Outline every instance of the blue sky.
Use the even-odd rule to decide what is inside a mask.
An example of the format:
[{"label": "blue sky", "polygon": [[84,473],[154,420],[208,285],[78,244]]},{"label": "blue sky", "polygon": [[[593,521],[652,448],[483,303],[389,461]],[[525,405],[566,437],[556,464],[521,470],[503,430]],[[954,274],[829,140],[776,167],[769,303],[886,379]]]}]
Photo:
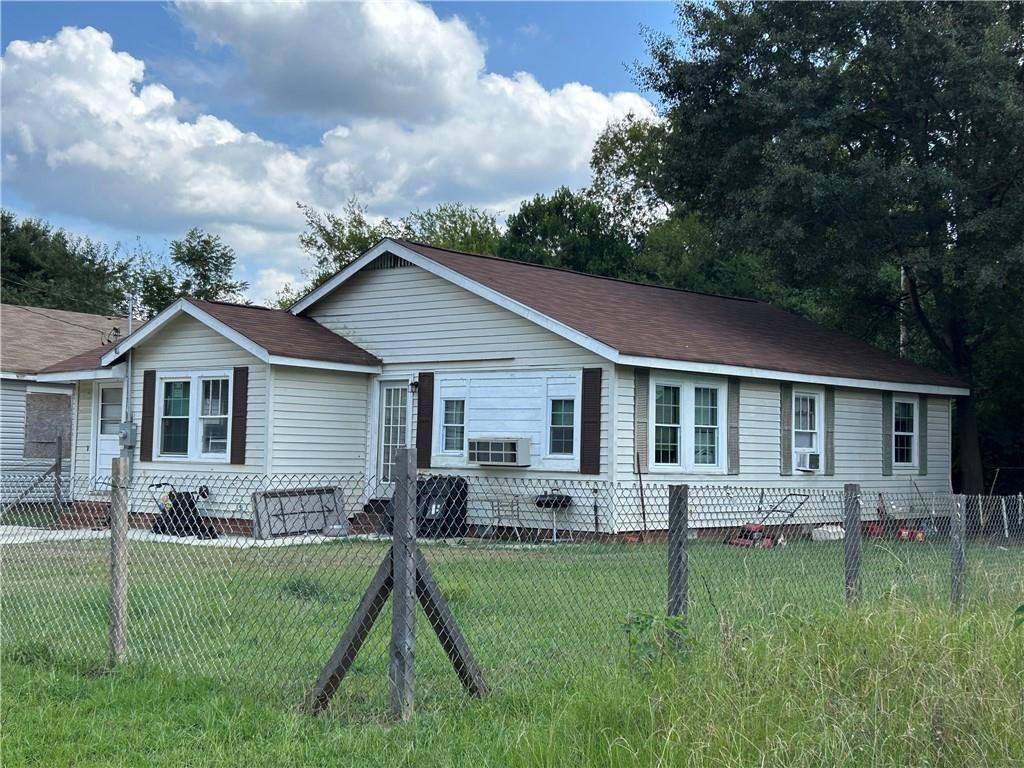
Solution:
[{"label": "blue sky", "polygon": [[669,3],[415,3],[405,0],[383,6],[327,5],[277,7],[147,3],[2,3],[0,10],[6,76],[2,97],[4,146],[3,205],[109,241],[141,239],[155,249],[193,224],[218,232],[234,245],[257,298],[300,271],[305,259],[294,243],[302,224],[293,205],[296,200],[335,209],[355,194],[376,215],[394,215],[447,200],[460,200],[505,214],[533,192],[586,184],[589,144],[604,125],[630,112],[651,112],[650,95],[638,93],[629,67],[646,56],[641,27],[671,33],[675,11]]}]

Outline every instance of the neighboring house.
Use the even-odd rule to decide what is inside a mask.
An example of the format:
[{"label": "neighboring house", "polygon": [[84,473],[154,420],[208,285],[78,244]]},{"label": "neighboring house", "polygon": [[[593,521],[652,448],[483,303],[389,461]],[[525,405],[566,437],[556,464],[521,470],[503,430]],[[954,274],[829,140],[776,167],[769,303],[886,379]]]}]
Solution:
[{"label": "neighboring house", "polygon": [[42,473],[55,464],[57,435],[61,435],[63,456],[67,458],[71,456],[72,396],[74,388],[69,384],[38,382],[39,371],[71,356],[90,350],[97,350],[94,359],[98,362],[101,351],[109,350],[127,328],[125,319],[106,316],[59,310],[3,304],[0,308],[0,467],[4,480],[0,485],[0,500],[9,501],[27,485],[27,478]]},{"label": "neighboring house", "polygon": [[[130,412],[140,428],[135,467],[169,476],[221,472],[235,476],[364,473],[387,483],[392,479],[396,448],[415,444],[421,468],[440,473],[526,478],[554,487],[589,480],[613,482],[621,499],[642,478],[655,497],[671,482],[830,489],[854,481],[870,492],[949,489],[952,398],[969,392],[957,379],[926,369],[764,303],[644,285],[386,239],[286,311],[181,299],[103,355],[101,363],[63,363],[42,377],[77,384],[75,471],[87,475],[103,470],[95,408],[108,384],[100,383],[112,365],[130,365]],[[580,528],[590,525],[590,498],[567,514]],[[219,501],[227,514],[249,514],[242,495],[237,502]],[[604,517],[618,529],[636,527],[612,509]]]}]

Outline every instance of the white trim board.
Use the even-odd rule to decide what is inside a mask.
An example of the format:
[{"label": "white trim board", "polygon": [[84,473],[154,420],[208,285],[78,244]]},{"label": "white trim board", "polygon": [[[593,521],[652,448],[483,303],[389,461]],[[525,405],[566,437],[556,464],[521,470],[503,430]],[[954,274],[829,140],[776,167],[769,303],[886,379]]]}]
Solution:
[{"label": "white trim board", "polygon": [[300,314],[350,279],[367,265],[385,253],[391,253],[420,268],[536,324],[615,364],[687,372],[828,385],[851,388],[947,395],[969,395],[968,388],[939,385],[912,384],[870,379],[816,375],[732,365],[675,360],[624,354],[612,347],[469,278],[424,256],[393,240],[385,239],[350,264],[335,276],[291,306],[288,310],[293,314]]},{"label": "white trim board", "polygon": [[185,299],[181,298],[171,304],[129,337],[115,346],[101,358],[102,365],[107,365],[138,345],[180,314],[186,314],[240,347],[264,363],[271,364],[366,373],[378,373],[381,366],[343,363],[302,358],[296,358],[271,354],[263,347]]},{"label": "white trim board", "polygon": [[70,382],[92,380],[107,380],[124,378],[126,366],[123,362],[107,368],[102,368],[41,374],[37,376],[38,381],[45,382]]}]

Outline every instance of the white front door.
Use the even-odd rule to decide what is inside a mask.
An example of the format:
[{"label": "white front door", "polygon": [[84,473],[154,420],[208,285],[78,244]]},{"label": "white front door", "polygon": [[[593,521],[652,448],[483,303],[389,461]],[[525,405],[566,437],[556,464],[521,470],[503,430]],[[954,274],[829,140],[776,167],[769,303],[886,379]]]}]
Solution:
[{"label": "white front door", "polygon": [[97,478],[110,478],[112,460],[120,455],[119,428],[122,421],[122,407],[123,389],[120,383],[97,384],[95,432],[94,436],[95,456],[95,464],[94,471]]}]

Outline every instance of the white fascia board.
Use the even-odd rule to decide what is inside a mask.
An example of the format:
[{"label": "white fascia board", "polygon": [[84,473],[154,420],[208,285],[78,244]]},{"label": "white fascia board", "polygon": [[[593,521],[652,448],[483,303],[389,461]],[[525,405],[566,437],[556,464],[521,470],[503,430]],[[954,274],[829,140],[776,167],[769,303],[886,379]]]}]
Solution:
[{"label": "white fascia board", "polygon": [[302,358],[295,358],[273,355],[268,358],[267,362],[272,365],[309,368],[360,373],[377,374],[381,373],[381,365],[365,365],[317,360]]},{"label": "white fascia board", "polygon": [[114,346],[112,350],[104,355],[101,361],[103,365],[108,365],[129,350],[135,347],[179,314],[187,314],[234,343],[254,356],[264,362],[268,362],[270,355],[265,349],[183,298],[175,302],[149,321],[143,327],[123,341]]},{"label": "white fascia board", "polygon": [[392,240],[384,240],[318,289],[291,307],[289,311],[298,314],[338,287],[369,263],[385,252],[394,254],[414,265],[542,327],[614,363],[619,354],[614,348],[578,331],[499,292],[470,279],[458,272],[442,265]]},{"label": "white fascia board", "polygon": [[38,381],[45,382],[71,382],[91,380],[108,380],[124,378],[126,366],[123,362],[107,368],[102,368],[74,371],[58,372],[46,374],[44,373],[37,376]]},{"label": "white fascia board", "polygon": [[0,380],[11,380],[32,381],[36,380],[36,374],[30,374],[11,372],[4,371],[0,373]]},{"label": "white fascia board", "polygon": [[966,388],[938,385],[918,384],[806,374],[730,365],[685,361],[626,355],[620,355],[616,362],[622,365],[639,367],[761,379],[767,379],[799,383],[829,385],[846,388],[878,390],[956,396],[965,396],[970,394],[970,390]]}]

